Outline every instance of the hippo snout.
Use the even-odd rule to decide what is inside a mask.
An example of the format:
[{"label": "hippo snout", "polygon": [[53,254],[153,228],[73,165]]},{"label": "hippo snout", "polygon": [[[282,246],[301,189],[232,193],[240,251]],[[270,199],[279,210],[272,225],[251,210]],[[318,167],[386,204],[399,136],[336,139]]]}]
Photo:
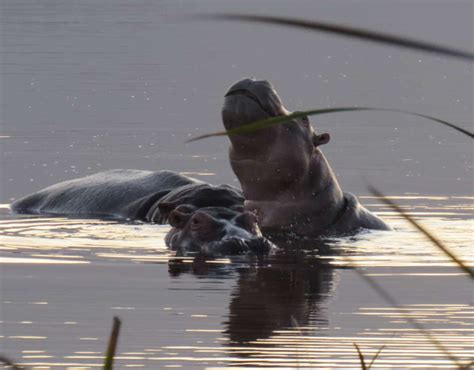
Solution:
[{"label": "hippo snout", "polygon": [[225,95],[225,100],[222,112],[224,124],[228,130],[257,120],[275,116],[284,115],[288,114],[288,110],[284,107],[282,102],[276,91],[271,84],[271,83],[265,80],[256,80],[252,78],[246,78],[232,85]]},{"label": "hippo snout", "polygon": [[275,246],[267,239],[263,237],[254,237],[246,239],[235,237],[231,237],[220,241],[211,243],[202,247],[201,248],[201,252],[205,254],[214,256],[223,255],[246,255],[244,254],[263,255],[268,254]]}]

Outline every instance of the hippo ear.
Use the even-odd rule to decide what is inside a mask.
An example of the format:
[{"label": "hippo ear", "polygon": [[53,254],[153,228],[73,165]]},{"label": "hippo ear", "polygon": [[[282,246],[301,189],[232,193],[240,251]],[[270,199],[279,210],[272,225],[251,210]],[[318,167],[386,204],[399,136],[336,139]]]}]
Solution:
[{"label": "hippo ear", "polygon": [[[183,229],[188,221],[192,215],[192,212],[187,212],[176,209],[172,211],[171,212],[168,217],[168,221],[171,226],[179,229]],[[179,208],[182,206],[178,207]]]},{"label": "hippo ear", "polygon": [[328,133],[324,133],[320,135],[314,134],[312,139],[313,143],[314,146],[317,147],[321,145],[327,144],[330,140],[330,136]]}]

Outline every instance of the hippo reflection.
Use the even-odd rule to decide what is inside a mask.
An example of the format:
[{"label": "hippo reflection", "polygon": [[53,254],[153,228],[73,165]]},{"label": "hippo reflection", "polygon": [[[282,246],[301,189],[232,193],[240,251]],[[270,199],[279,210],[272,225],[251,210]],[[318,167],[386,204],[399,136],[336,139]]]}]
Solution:
[{"label": "hippo reflection", "polygon": [[[312,264],[302,258],[292,261],[285,258],[289,256],[280,256],[272,259],[272,264],[263,268],[249,269],[240,269],[237,284],[232,292],[229,307],[229,319],[225,323],[230,344],[238,347],[243,346],[255,346],[256,341],[260,341],[270,338],[275,335],[275,331],[284,330],[296,330],[295,325],[307,327],[311,320],[313,325],[317,322],[319,327],[327,325],[327,319],[321,307],[332,288],[334,271],[330,267],[318,263]],[[238,356],[246,357],[245,349],[243,351]]]},{"label": "hippo reflection", "polygon": [[[280,342],[264,341],[271,338],[278,339],[278,332],[283,330],[297,332],[295,325],[302,327],[314,326],[327,327],[327,299],[337,283],[334,279],[336,272],[331,263],[331,257],[334,253],[330,240],[290,240],[283,238],[274,241],[280,247],[268,256],[258,256],[243,264],[217,265],[208,265],[200,257],[195,258],[192,264],[179,262],[171,265],[170,274],[175,276],[187,273],[216,278],[222,278],[226,276],[236,276],[236,282],[229,299],[229,311],[226,320],[223,324],[230,346],[237,347],[231,353],[240,357],[250,358],[257,354],[255,348],[261,345],[266,348]],[[250,353],[246,348],[253,348]]]},{"label": "hippo reflection", "polygon": [[172,227],[166,237],[166,244],[180,256],[188,252],[203,252],[210,255],[256,253],[267,253],[273,244],[261,236],[255,214],[243,210],[243,197],[241,191],[227,185],[215,186],[169,171],[112,170],[56,184],[20,199],[12,204],[12,209],[19,213],[27,213],[92,217],[110,217],[142,221],[161,224],[169,222]]},{"label": "hippo reflection", "polygon": [[[250,133],[230,136],[231,145],[229,153],[231,165],[241,184],[245,200],[245,209],[256,212],[263,232],[288,232],[304,236],[323,236],[353,233],[361,228],[387,230],[392,229],[379,218],[361,206],[354,195],[342,191],[334,173],[319,147],[331,141],[328,133],[317,134],[306,117],[283,124],[275,125]],[[222,114],[225,127],[230,130],[258,120],[289,114],[270,82],[245,79],[233,85],[226,94]]]}]

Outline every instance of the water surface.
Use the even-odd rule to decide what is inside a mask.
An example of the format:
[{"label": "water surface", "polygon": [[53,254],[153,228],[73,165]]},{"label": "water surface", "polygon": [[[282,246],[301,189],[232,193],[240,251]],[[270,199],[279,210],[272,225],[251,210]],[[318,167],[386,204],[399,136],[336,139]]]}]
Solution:
[{"label": "water surface", "polygon": [[[254,366],[329,368],[357,368],[359,360],[352,343],[357,343],[369,358],[384,344],[384,349],[377,363],[380,367],[452,368],[452,363],[441,351],[407,321],[407,315],[427,327],[450,353],[462,359],[472,358],[473,321],[472,290],[468,277],[403,221],[379,204],[379,212],[396,228],[397,232],[367,232],[356,237],[339,239],[323,244],[312,241],[295,243],[269,257],[260,259],[247,257],[217,260],[201,263],[188,259],[177,261],[169,254],[162,240],[168,226],[120,223],[112,221],[39,217],[13,217],[4,210],[1,221],[2,325],[2,350],[29,366],[59,368],[79,366],[86,368],[100,367],[112,316],[117,315],[124,321],[117,360],[118,368],[141,367],[153,369],[167,366],[199,369],[235,366]],[[472,198],[449,197],[425,198],[419,197],[415,200],[399,199],[412,214],[443,237],[460,257],[473,266],[472,235],[464,230],[473,228],[472,220],[465,217],[472,212]],[[401,307],[401,311],[387,304],[348,265],[348,259],[395,296]]]},{"label": "water surface", "polygon": [[[179,367],[189,369],[244,367],[317,368],[360,368],[354,342],[368,358],[385,345],[376,363],[379,368],[452,368],[452,360],[407,321],[407,315],[422,323],[454,357],[472,362],[473,302],[471,282],[449,260],[376,199],[367,195],[366,178],[381,188],[439,236],[462,258],[472,266],[473,154],[471,142],[458,133],[419,118],[385,113],[363,113],[326,116],[313,121],[319,131],[329,131],[333,140],[324,149],[345,190],[361,195],[362,202],[397,228],[397,232],[374,232],[324,243],[296,242],[265,259],[243,258],[194,263],[192,259],[174,261],[163,242],[168,227],[102,220],[10,215],[7,205],[16,198],[60,181],[114,168],[169,169],[212,182],[238,185],[227,161],[227,139],[213,139],[186,145],[188,137],[221,129],[220,110],[226,88],[240,78],[251,76],[272,80],[290,110],[353,105],[398,108],[438,116],[472,130],[473,101],[472,64],[456,60],[334,37],[272,27],[183,19],[190,14],[230,11],[303,17],[370,28],[472,50],[473,42],[472,1],[274,1],[112,1],[1,0],[0,5],[0,203],[0,352],[33,369],[100,369],[113,315],[124,320],[116,359],[118,369]],[[403,309],[398,311],[373,292],[348,264],[348,259],[395,297]]]}]

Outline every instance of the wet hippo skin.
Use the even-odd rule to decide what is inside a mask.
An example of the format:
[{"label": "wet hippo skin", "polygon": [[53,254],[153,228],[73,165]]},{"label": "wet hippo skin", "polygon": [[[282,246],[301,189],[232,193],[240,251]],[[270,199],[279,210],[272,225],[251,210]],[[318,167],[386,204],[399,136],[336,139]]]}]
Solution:
[{"label": "wet hippo skin", "polygon": [[[312,237],[351,234],[363,229],[392,230],[384,221],[360,205],[356,197],[349,193],[343,192],[331,167],[319,147],[330,142],[330,136],[326,133],[318,134],[311,125],[307,117],[304,117],[249,133],[230,136],[231,145],[229,152],[231,166],[241,184],[245,198],[245,209],[257,213],[259,220],[259,225],[264,233],[280,232]],[[284,106],[270,82],[245,79],[234,84],[226,94],[222,112],[224,126],[228,130],[262,119],[291,114]]]},{"label": "wet hippo skin", "polygon": [[11,207],[14,212],[21,213],[61,215],[101,218],[110,217],[157,223],[169,223],[172,227],[165,239],[168,246],[182,255],[190,251],[203,252],[210,255],[252,253],[266,253],[271,247],[271,243],[261,236],[256,217],[253,213],[243,210],[243,197],[241,191],[227,185],[214,186],[170,171],[111,170],[85,177],[67,181],[51,186],[13,202]]}]

